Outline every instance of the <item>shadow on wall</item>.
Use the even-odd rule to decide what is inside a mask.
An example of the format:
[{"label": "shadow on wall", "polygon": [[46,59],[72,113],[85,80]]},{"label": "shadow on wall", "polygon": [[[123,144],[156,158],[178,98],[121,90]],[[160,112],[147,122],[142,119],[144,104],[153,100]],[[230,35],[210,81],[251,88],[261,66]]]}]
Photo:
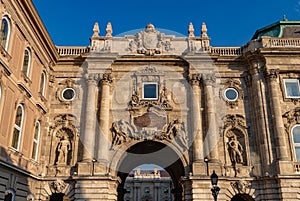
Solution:
[{"label": "shadow on wall", "polygon": [[7,149],[1,146],[0,147],[0,200],[8,201],[23,200],[31,200],[31,201],[35,200],[34,196],[31,192],[29,187],[28,176],[24,170],[22,174],[19,170],[21,170],[20,168],[13,164],[13,161],[9,154]]}]

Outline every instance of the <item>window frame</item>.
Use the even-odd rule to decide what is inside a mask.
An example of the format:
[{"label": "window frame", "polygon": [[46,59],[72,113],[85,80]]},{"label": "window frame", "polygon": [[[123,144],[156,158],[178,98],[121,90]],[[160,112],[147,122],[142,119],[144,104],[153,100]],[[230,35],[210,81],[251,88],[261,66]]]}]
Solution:
[{"label": "window frame", "polygon": [[[239,96],[239,93],[237,89],[236,91],[236,89],[232,87],[229,87],[225,89],[224,92],[224,96],[227,101],[234,101],[238,100]],[[233,90],[236,94],[236,98],[234,99],[230,99],[226,96],[226,92],[230,90]]]},{"label": "window frame", "polygon": [[[24,74],[25,75],[29,78],[30,74],[31,67],[32,55],[31,49],[28,47],[26,47],[24,51],[23,61],[22,66],[22,71]],[[26,67],[26,71],[25,69],[25,65],[24,64],[25,60],[26,52],[28,52],[28,63]]]},{"label": "window frame", "polygon": [[[24,118],[25,114],[23,113],[25,113],[24,106],[21,104],[20,103],[17,107],[15,114],[15,120],[13,130],[12,140],[11,144],[12,148],[16,149],[18,152],[20,149],[20,147],[23,130],[24,124]],[[14,136],[14,132],[16,128],[19,132],[18,136],[18,140],[17,147],[13,147]],[[17,115],[17,113],[20,106],[22,112],[20,126],[16,125]]]},{"label": "window frame", "polygon": [[[61,93],[61,96],[64,101],[72,101],[76,98],[77,94],[75,89],[71,87],[67,87],[63,89]],[[64,96],[64,92],[68,91],[66,90],[72,90],[74,94],[74,96],[70,99],[66,99]]]},{"label": "window frame", "polygon": [[299,79],[287,78],[289,79],[283,79],[284,86],[285,92],[285,97],[288,98],[300,98],[300,95],[298,96],[289,96],[287,93],[287,91],[286,82],[291,81],[289,82],[293,81],[297,83],[299,94],[300,94],[300,86]]},{"label": "window frame", "polygon": [[[34,129],[33,142],[32,151],[31,158],[36,161],[38,160],[39,147],[40,141],[41,129],[41,125],[40,121],[36,121]],[[38,131],[37,138],[35,138],[36,127],[38,124]],[[36,145],[35,154],[34,151],[34,145]]]},{"label": "window frame", "polygon": [[294,150],[293,148],[294,153],[294,157],[296,162],[300,162],[300,161],[297,160],[296,149],[296,147],[300,147],[300,143],[295,143],[294,139],[294,135],[293,131],[296,127],[300,127],[300,124],[297,124],[293,126],[291,130],[291,133],[293,146]]},{"label": "window frame", "polygon": [[[3,47],[5,51],[8,51],[9,44],[10,40],[11,30],[11,23],[10,18],[6,15],[4,15],[1,19],[1,24],[0,29],[2,26],[2,22],[4,19],[7,23],[8,27],[7,30],[8,28],[7,33],[7,37],[5,43],[5,44],[6,45],[2,46],[2,39],[0,38],[0,46]],[[1,38],[2,36],[0,35]]]},{"label": "window frame", "polygon": [[46,78],[46,73],[43,71],[41,75],[40,86],[40,94],[43,96],[45,96],[46,81],[47,77]]},{"label": "window frame", "polygon": [[[159,86],[157,82],[143,82],[142,85],[142,99],[145,100],[158,100],[159,96],[158,98],[158,88]],[[145,95],[145,85],[151,85],[149,84],[154,84],[156,87],[156,97],[154,98],[146,98]]]}]

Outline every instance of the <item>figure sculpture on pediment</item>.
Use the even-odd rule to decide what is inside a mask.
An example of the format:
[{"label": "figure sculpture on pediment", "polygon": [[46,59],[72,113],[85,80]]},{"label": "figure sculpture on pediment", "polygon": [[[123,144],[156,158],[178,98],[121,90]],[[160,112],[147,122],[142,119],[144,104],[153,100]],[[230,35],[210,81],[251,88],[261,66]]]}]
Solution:
[{"label": "figure sculpture on pediment", "polygon": [[243,155],[242,157],[243,152],[243,148],[239,141],[237,140],[237,136],[234,134],[232,134],[229,139],[229,142],[227,143],[228,147],[228,150],[231,161],[233,165],[238,164],[236,163],[242,164],[243,162]]},{"label": "figure sculpture on pediment", "polygon": [[162,107],[170,107],[169,102],[167,95],[166,89],[165,87],[161,90],[159,98],[159,102]]},{"label": "figure sculpture on pediment", "polygon": [[171,122],[165,125],[162,130],[156,137],[157,139],[164,140],[169,140],[171,141],[175,139],[176,142],[180,145],[185,148],[187,148],[188,144],[186,137],[185,126],[184,128],[184,123],[180,121],[177,119],[176,119]]},{"label": "figure sculpture on pediment", "polygon": [[129,126],[129,123],[123,120],[118,120],[120,121],[113,122],[111,130],[112,134],[112,148],[115,146],[119,145],[125,142],[129,139],[131,138],[135,138],[136,137],[134,131],[134,130],[130,124]]},{"label": "figure sculpture on pediment", "polygon": [[138,92],[134,92],[132,96],[131,95],[131,99],[129,103],[129,106],[134,107],[138,107],[140,105],[140,101],[138,96],[137,93]]},{"label": "figure sculpture on pediment", "polygon": [[174,135],[175,139],[181,146],[186,148],[188,143],[187,142],[186,138],[186,134],[184,126],[184,123],[180,121],[177,119],[176,118],[173,122],[172,126],[170,128],[169,132],[170,132]]}]

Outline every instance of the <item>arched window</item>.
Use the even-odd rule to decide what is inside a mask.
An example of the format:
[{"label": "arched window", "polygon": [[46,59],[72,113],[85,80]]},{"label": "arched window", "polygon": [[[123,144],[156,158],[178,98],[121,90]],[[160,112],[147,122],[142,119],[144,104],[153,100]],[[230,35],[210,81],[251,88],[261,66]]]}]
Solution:
[{"label": "arched window", "polygon": [[35,125],[35,128],[33,142],[32,155],[32,159],[37,160],[38,156],[38,150],[39,146],[40,134],[41,130],[40,123],[38,120]]},{"label": "arched window", "polygon": [[24,119],[24,109],[23,105],[19,104],[16,111],[16,116],[15,121],[13,134],[12,143],[12,147],[19,151],[20,147],[20,144],[23,127]]},{"label": "arched window", "polygon": [[291,133],[292,131],[292,135],[294,146],[295,158],[297,162],[300,162],[300,125],[296,125],[292,128]]},{"label": "arched window", "polygon": [[30,73],[31,59],[31,52],[29,48],[26,48],[24,54],[23,64],[22,71],[28,78]]},{"label": "arched window", "polygon": [[46,76],[45,72],[42,72],[41,76],[40,85],[40,91],[39,91],[41,95],[45,96],[45,92],[46,82]]},{"label": "arched window", "polygon": [[0,42],[2,47],[7,51],[9,42],[10,34],[10,22],[8,18],[6,17],[8,16],[4,16],[2,19],[1,25],[0,38]]}]

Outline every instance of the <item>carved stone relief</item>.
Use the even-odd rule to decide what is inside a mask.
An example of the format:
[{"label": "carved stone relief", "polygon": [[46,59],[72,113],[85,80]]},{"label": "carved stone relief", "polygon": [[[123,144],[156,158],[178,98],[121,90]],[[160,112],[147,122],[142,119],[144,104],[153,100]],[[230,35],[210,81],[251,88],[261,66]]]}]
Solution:
[{"label": "carved stone relief", "polygon": [[290,133],[291,128],[296,124],[300,124],[300,107],[297,107],[293,109],[294,110],[289,111],[282,115],[284,123],[285,128],[287,133]]},{"label": "carved stone relief", "polygon": [[115,147],[131,140],[157,140],[161,141],[165,140],[169,142],[176,142],[184,150],[188,148],[188,143],[186,131],[184,123],[177,119],[163,125],[160,131],[157,127],[147,127],[147,125],[143,128],[139,130],[135,125],[132,125],[127,122],[123,120],[118,120],[120,121],[113,122],[111,129],[112,135],[112,149],[116,148]]},{"label": "carved stone relief", "polygon": [[62,180],[58,179],[58,180],[50,182],[49,187],[50,185],[50,189],[52,193],[64,193],[66,189],[68,186],[69,185]]},{"label": "carved stone relief", "polygon": [[[56,98],[63,104],[68,107],[72,102],[80,97],[80,88],[75,85],[75,81],[69,78],[58,84],[59,86],[57,88],[56,94]],[[64,99],[63,95],[63,91],[68,88],[74,90],[74,98],[70,100],[68,100]]]},{"label": "carved stone relief", "polygon": [[[219,95],[222,100],[224,100],[229,107],[233,108],[237,106],[238,106],[239,102],[243,100],[244,96],[243,90],[241,88],[241,84],[239,80],[235,80],[235,79],[230,78],[228,79],[222,83],[224,87],[222,88],[220,88]],[[225,95],[226,89],[232,89],[236,91],[237,93],[237,98],[234,100],[228,100]]]},{"label": "carved stone relief", "polygon": [[160,54],[164,51],[168,52],[172,50],[175,49],[171,47],[171,43],[170,39],[165,38],[165,35],[155,29],[154,25],[150,24],[148,24],[145,29],[145,30],[142,31],[137,33],[134,40],[130,40],[128,50],[132,52],[136,52],[135,51],[139,54],[143,54],[148,56],[152,56],[156,54]]},{"label": "carved stone relief", "polygon": [[248,193],[249,190],[250,192],[251,187],[251,183],[249,181],[243,180],[237,180],[239,181],[234,181],[230,182],[230,184],[234,190],[237,194],[244,194]]}]

